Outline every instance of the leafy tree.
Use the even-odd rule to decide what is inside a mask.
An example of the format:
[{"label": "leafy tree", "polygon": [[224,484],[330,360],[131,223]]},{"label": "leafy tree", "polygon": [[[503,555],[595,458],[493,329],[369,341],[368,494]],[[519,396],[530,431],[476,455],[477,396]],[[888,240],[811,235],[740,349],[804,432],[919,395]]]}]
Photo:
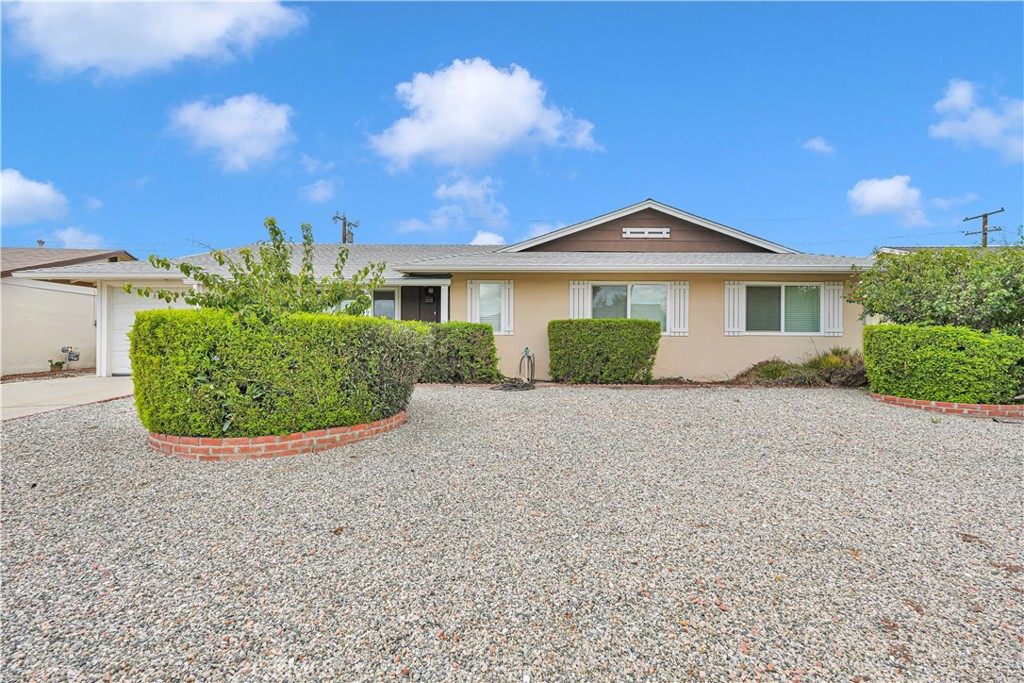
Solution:
[{"label": "leafy tree", "polygon": [[988,249],[951,248],[918,250],[908,254],[879,253],[875,265],[869,269],[855,269],[860,276],[847,300],[865,307],[862,316],[877,315],[897,324],[937,325],[967,327],[983,331],[1001,331],[1020,336],[1024,335],[1024,243],[1015,245]]},{"label": "leafy tree", "polygon": [[301,225],[302,234],[301,257],[297,272],[292,270],[294,242],[288,240],[272,216],[264,222],[270,241],[259,241],[257,253],[246,247],[239,251],[236,259],[220,250],[211,250],[210,255],[220,267],[227,266],[228,276],[213,272],[201,266],[185,262],[173,263],[168,259],[151,255],[148,261],[155,267],[169,271],[174,268],[199,286],[185,292],[147,287],[137,288],[130,284],[124,285],[124,290],[170,302],[180,299],[193,306],[230,311],[244,318],[252,318],[266,323],[283,314],[300,312],[319,313],[333,311],[353,315],[364,313],[372,304],[372,291],[383,283],[383,264],[369,264],[346,278],[343,271],[348,255],[347,247],[341,246],[335,260],[333,276],[317,278],[314,273],[314,243],[311,225]]}]

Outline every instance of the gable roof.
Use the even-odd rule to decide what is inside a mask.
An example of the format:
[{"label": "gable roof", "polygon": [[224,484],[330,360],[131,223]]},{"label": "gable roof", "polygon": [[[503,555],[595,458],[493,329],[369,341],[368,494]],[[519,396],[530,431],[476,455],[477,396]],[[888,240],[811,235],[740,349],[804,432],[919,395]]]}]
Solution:
[{"label": "gable roof", "polygon": [[15,272],[28,269],[58,267],[95,261],[105,261],[112,258],[134,261],[135,257],[123,250],[58,249],[52,248],[30,247],[0,247],[0,277],[6,277]]},{"label": "gable roof", "polygon": [[777,254],[794,254],[799,252],[784,246],[667,205],[649,198],[636,204],[520,242],[497,250],[503,253],[513,253],[525,251],[531,248],[635,213],[647,209],[652,209],[668,215],[762,248]]}]

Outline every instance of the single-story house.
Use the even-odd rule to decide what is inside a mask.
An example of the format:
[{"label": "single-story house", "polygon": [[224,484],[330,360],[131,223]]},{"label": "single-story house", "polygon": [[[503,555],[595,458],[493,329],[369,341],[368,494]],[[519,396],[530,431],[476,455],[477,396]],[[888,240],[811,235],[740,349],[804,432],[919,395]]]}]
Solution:
[{"label": "single-story house", "polygon": [[[837,345],[860,349],[862,333],[859,306],[844,301],[855,266],[870,267],[873,259],[800,253],[784,246],[649,199],[642,202],[508,246],[351,244],[346,272],[374,262],[386,262],[385,285],[375,292],[372,314],[407,320],[488,322],[494,328],[502,372],[514,376],[525,347],[536,353],[538,378],[548,377],[547,322],[566,318],[650,318],[661,322],[663,335],[655,367],[655,376],[708,380],[728,379],[755,362],[777,356],[791,361]],[[193,284],[141,261],[39,269],[19,277],[84,281],[98,286],[97,373],[103,375],[130,373],[125,336],[137,310],[167,305],[123,292],[122,284],[185,288]],[[339,244],[317,244],[316,274],[330,275]],[[215,268],[208,254],[179,259]]]},{"label": "single-story house", "polygon": [[44,372],[49,369],[49,360],[63,360],[62,347],[73,346],[81,356],[71,367],[90,368],[96,365],[96,298],[97,288],[91,284],[85,286],[60,277],[47,281],[17,278],[15,274],[38,268],[51,269],[78,264],[94,265],[136,260],[131,254],[122,250],[103,250],[46,248],[41,241],[38,248],[0,247],[0,326],[2,330],[0,369],[3,375]]}]

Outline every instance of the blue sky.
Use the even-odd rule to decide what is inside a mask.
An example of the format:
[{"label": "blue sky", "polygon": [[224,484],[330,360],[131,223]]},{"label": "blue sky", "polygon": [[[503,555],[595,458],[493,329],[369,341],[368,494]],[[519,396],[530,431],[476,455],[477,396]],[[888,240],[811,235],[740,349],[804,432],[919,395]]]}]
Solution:
[{"label": "blue sky", "polygon": [[336,210],[360,221],[357,241],[416,243],[512,242],[651,198],[804,251],[859,255],[885,244],[965,244],[963,217],[1006,207],[991,223],[1015,231],[1023,216],[1024,8],[1020,3],[794,3],[324,4],[3,4],[2,101],[3,245],[99,246],[174,256],[256,241],[266,216],[274,216],[293,235],[308,221],[321,241],[337,241]]}]

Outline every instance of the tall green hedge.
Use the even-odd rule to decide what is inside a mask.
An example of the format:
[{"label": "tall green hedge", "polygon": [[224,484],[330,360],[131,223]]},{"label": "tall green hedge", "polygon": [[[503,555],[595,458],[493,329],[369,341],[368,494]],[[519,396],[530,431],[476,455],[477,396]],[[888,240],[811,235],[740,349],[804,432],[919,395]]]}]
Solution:
[{"label": "tall green hedge", "polygon": [[492,383],[500,381],[501,375],[499,371],[496,347],[492,326],[485,323],[455,322],[430,324],[431,341],[420,377],[420,382],[455,383]]},{"label": "tall green hedge", "polygon": [[136,403],[141,421],[149,431],[182,436],[253,437],[359,424],[392,416],[407,406],[421,367],[427,344],[426,326],[368,317],[321,314],[288,314],[271,323],[247,322],[227,311],[200,309],[196,310],[158,310],[139,312],[129,337]]},{"label": "tall green hedge", "polygon": [[871,390],[876,393],[922,400],[988,404],[1006,404],[1021,392],[1024,381],[1024,339],[1001,333],[985,333],[962,327],[897,325],[887,324],[865,327],[864,334],[865,365]]},{"label": "tall green hedge", "polygon": [[573,319],[549,321],[548,334],[551,376],[555,381],[571,383],[650,383],[653,379],[653,367],[661,335],[661,325],[655,321],[639,319]]}]

